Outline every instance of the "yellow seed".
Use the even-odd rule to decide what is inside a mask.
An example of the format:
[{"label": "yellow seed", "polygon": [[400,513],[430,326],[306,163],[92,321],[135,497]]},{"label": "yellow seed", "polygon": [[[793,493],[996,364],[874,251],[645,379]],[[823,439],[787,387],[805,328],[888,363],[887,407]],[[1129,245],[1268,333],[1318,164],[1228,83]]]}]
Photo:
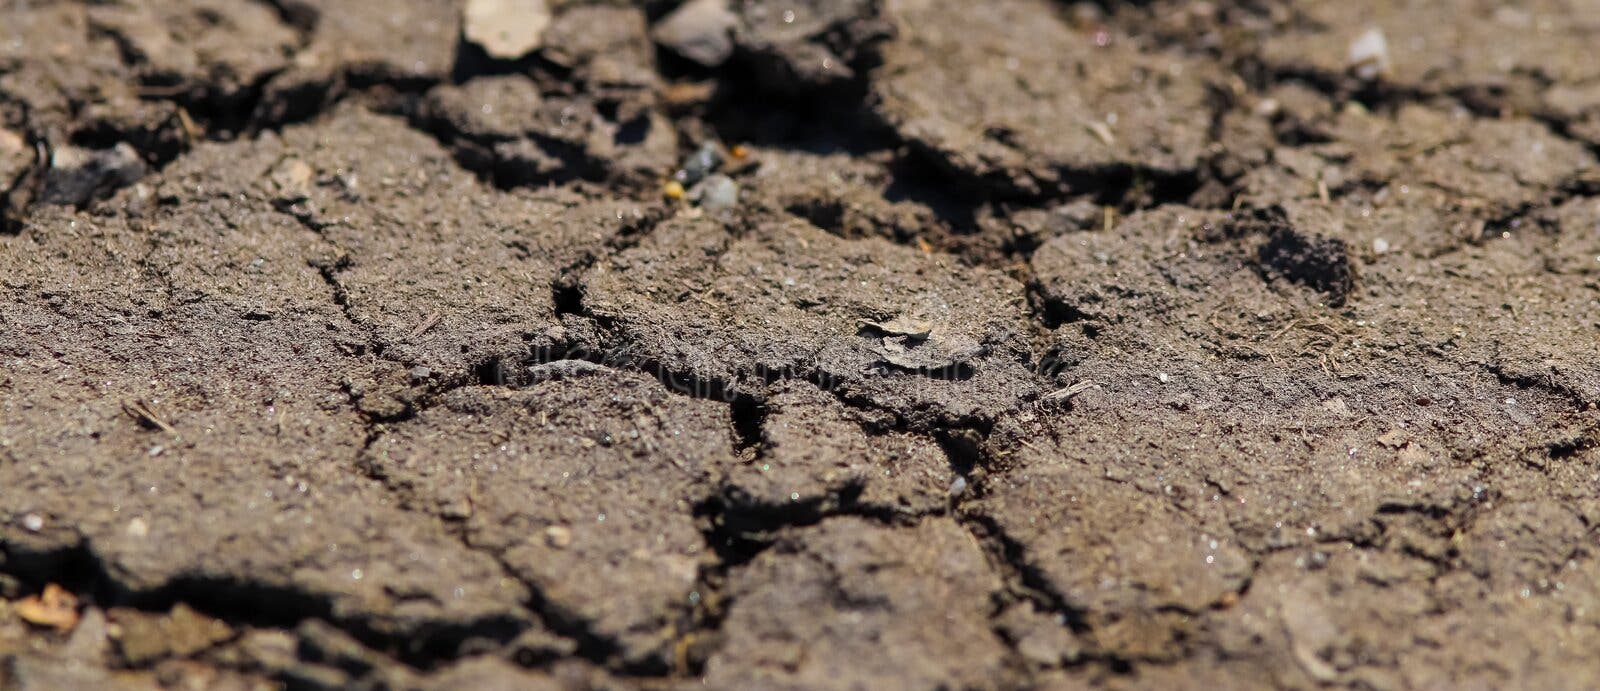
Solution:
[{"label": "yellow seed", "polygon": [[681,199],[685,196],[686,192],[682,184],[676,180],[670,180],[663,185],[663,194],[667,197],[671,199],[677,200]]}]

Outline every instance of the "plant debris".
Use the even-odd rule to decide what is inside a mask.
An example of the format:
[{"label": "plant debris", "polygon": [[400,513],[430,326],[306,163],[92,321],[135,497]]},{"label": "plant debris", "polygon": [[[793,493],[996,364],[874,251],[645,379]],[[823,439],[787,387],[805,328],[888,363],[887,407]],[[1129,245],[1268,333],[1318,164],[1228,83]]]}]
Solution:
[{"label": "plant debris", "polygon": [[78,597],[56,584],[46,584],[41,594],[31,595],[10,604],[11,608],[18,617],[32,625],[52,628],[61,633],[68,633],[76,627],[80,619]]}]

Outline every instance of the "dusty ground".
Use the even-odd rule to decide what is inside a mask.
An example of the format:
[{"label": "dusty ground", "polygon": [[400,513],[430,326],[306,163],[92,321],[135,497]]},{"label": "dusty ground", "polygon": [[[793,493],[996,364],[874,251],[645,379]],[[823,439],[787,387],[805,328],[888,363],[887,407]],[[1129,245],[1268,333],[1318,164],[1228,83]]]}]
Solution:
[{"label": "dusty ground", "polygon": [[[0,689],[1072,688],[1593,688],[1600,671],[1600,169],[1600,4],[1593,0],[1073,3],[1032,0],[555,1],[533,51],[487,50],[455,0],[0,0]],[[720,145],[723,177],[704,180],[694,152]]]}]

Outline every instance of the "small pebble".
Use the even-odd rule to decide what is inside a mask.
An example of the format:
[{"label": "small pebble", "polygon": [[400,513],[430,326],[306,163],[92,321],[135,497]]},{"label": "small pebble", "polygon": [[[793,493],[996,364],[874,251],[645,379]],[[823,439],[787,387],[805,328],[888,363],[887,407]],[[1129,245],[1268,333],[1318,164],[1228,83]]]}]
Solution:
[{"label": "small pebble", "polygon": [[737,205],[739,198],[739,188],[733,180],[724,175],[713,175],[697,187],[697,199],[701,207],[710,210],[730,209]]},{"label": "small pebble", "polygon": [[544,32],[551,22],[552,16],[546,0],[467,0],[463,19],[463,32],[467,40],[481,47],[490,56],[497,59],[512,60],[520,58],[541,46]]},{"label": "small pebble", "polygon": [[673,178],[685,187],[692,187],[714,173],[721,169],[724,159],[721,148],[715,142],[706,142],[693,153],[686,157]]},{"label": "small pebble", "polygon": [[1386,37],[1380,29],[1373,26],[1360,35],[1350,44],[1347,62],[1349,68],[1358,78],[1370,81],[1387,74],[1391,66]]},{"label": "small pebble", "polygon": [[949,493],[951,497],[958,498],[965,494],[968,487],[968,483],[965,477],[957,477],[951,484],[949,488]]},{"label": "small pebble", "polygon": [[658,43],[685,58],[706,67],[715,67],[728,60],[734,50],[732,33],[739,19],[730,8],[727,0],[689,0],[662,19],[652,31],[652,38]]},{"label": "small pebble", "polygon": [[27,514],[23,519],[23,526],[28,530],[32,532],[39,532],[44,526],[44,519],[36,514]]},{"label": "small pebble", "polygon": [[570,529],[562,526],[550,526],[545,529],[545,538],[548,545],[558,549],[563,549],[571,545],[573,539]]}]

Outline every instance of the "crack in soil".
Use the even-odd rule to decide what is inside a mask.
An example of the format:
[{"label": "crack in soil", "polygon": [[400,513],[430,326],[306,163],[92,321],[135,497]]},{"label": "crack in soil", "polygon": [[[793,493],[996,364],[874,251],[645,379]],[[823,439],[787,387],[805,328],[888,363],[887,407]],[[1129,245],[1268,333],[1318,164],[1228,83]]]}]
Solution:
[{"label": "crack in soil", "polygon": [[331,596],[299,587],[230,578],[178,575],[153,588],[137,589],[129,586],[110,570],[87,538],[80,537],[76,545],[45,551],[29,551],[15,543],[0,551],[0,573],[20,579],[30,592],[36,592],[48,582],[64,586],[82,600],[103,608],[125,607],[151,613],[164,613],[181,603],[238,631],[245,629],[292,629],[304,622],[315,620],[329,623],[371,649],[418,670],[434,669],[455,658],[462,643],[473,639],[510,640],[520,629],[513,616],[490,615],[465,623],[425,622],[413,630],[381,631],[372,619],[360,616],[341,617],[335,612]]}]

